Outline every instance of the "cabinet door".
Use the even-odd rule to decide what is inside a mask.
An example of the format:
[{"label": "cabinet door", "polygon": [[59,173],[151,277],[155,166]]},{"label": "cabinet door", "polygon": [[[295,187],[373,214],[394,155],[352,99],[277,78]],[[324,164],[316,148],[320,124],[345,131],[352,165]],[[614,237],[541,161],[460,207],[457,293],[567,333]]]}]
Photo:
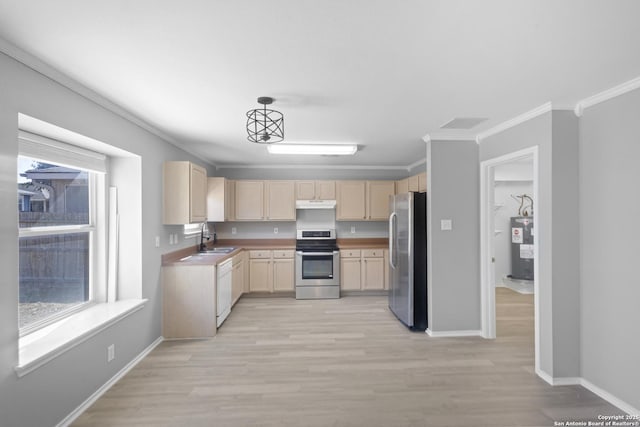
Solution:
[{"label": "cabinet door", "polygon": [[319,200],[336,200],[336,185],[335,181],[317,181],[315,184],[315,198]]},{"label": "cabinet door", "polygon": [[384,258],[380,257],[378,258],[363,258],[363,265],[362,290],[384,290]]},{"label": "cabinet door", "polygon": [[418,175],[419,184],[419,188],[418,191],[422,193],[426,192],[427,187],[426,178],[426,172],[424,172]]},{"label": "cabinet door", "polygon": [[274,274],[273,285],[274,291],[294,291],[294,259],[273,259],[273,270]]},{"label": "cabinet door", "polygon": [[224,217],[225,221],[235,221],[235,181],[225,180],[225,196]]},{"label": "cabinet door", "polygon": [[408,178],[402,180],[396,181],[396,189],[395,193],[398,194],[407,193],[409,190],[409,183]]},{"label": "cabinet door", "polygon": [[311,200],[315,198],[315,181],[296,181],[296,200]]},{"label": "cabinet door", "polygon": [[243,181],[235,181],[235,220],[264,220],[264,181]]},{"label": "cabinet door", "polygon": [[389,196],[394,195],[395,189],[395,181],[367,181],[368,195],[368,209],[367,216],[369,220],[386,221],[389,216]]},{"label": "cabinet door", "polygon": [[418,175],[415,175],[408,178],[408,190],[412,192],[418,192],[419,190],[419,179]]},{"label": "cabinet door", "polygon": [[207,216],[207,174],[206,169],[197,165],[190,163],[190,222],[193,223],[206,221]]},{"label": "cabinet door", "polygon": [[366,219],[366,213],[365,198],[366,188],[365,181],[338,181],[336,185],[337,191],[337,207],[336,220],[362,220]]},{"label": "cabinet door", "polygon": [[267,207],[267,211],[266,220],[286,220],[295,221],[296,217],[295,202],[295,187],[293,181],[266,181]]},{"label": "cabinet door", "polygon": [[341,276],[341,290],[361,290],[361,263],[360,258],[345,258],[340,260]]},{"label": "cabinet door", "polygon": [[389,253],[388,249],[385,249],[383,254],[384,258],[384,289],[387,290],[389,289]]},{"label": "cabinet door", "polygon": [[226,182],[225,178],[217,177],[208,177],[207,207],[207,221],[212,222],[223,222],[226,218],[225,211],[227,198],[226,193]]},{"label": "cabinet door", "polygon": [[250,259],[249,284],[249,288],[250,292],[272,292],[273,288],[272,279],[272,264],[270,259]]}]

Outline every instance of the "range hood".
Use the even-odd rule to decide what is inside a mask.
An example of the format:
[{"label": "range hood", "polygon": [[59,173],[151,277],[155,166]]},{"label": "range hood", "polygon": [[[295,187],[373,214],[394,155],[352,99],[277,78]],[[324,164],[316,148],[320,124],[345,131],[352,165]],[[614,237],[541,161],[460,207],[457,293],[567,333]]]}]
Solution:
[{"label": "range hood", "polygon": [[336,205],[336,200],[296,200],[296,209],[335,209]]}]

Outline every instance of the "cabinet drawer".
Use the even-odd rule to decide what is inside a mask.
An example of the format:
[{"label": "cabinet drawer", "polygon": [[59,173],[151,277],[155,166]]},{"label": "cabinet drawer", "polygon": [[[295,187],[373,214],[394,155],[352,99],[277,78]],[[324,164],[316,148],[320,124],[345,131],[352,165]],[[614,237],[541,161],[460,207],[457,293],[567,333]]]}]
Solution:
[{"label": "cabinet drawer", "polygon": [[253,250],[249,251],[249,257],[252,259],[267,259],[271,258],[271,251],[269,250]]},{"label": "cabinet drawer", "polygon": [[234,266],[239,264],[243,262],[244,260],[244,253],[242,252],[232,257],[232,263]]},{"label": "cabinet drawer", "polygon": [[383,257],[383,255],[384,249],[380,248],[381,249],[370,249],[362,250],[362,253],[363,257],[368,258],[379,258]]},{"label": "cabinet drawer", "polygon": [[293,258],[294,256],[294,251],[292,250],[274,250],[273,253],[273,259],[289,258]]},{"label": "cabinet drawer", "polygon": [[360,258],[361,254],[361,250],[340,250],[340,254],[341,258]]}]

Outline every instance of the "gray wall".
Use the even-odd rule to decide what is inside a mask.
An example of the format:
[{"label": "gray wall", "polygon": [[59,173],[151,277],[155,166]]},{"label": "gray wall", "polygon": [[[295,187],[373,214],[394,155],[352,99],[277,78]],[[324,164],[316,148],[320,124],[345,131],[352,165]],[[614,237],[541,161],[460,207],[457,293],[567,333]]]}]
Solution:
[{"label": "gray wall", "polygon": [[[475,141],[432,141],[427,144],[427,238],[429,318],[429,329],[434,332],[480,330],[480,318],[479,217],[478,213],[479,199],[479,177],[478,146]],[[440,224],[441,219],[452,219],[453,229],[449,231],[441,231]]]},{"label": "gray wall", "polygon": [[[51,426],[58,423],[151,343],[161,335],[160,254],[193,243],[183,241],[177,246],[168,247],[168,233],[181,231],[176,227],[166,227],[161,224],[161,165],[164,160],[197,160],[139,127],[8,57],[0,52],[0,216],[0,245],[2,255],[0,259],[0,386],[0,424],[14,427]],[[119,322],[60,356],[51,362],[19,379],[13,369],[18,363],[18,242],[16,196],[18,112],[25,114],[140,155],[142,159],[142,279],[142,297],[150,299],[144,309]],[[107,365],[105,348],[112,343],[116,344],[116,359]],[[161,247],[155,248],[155,235],[161,236]]]},{"label": "gray wall", "polygon": [[636,225],[640,214],[640,201],[637,196],[640,179],[640,122],[637,115],[640,110],[640,89],[584,110],[580,123],[581,138],[579,156],[580,173],[581,307],[581,334],[582,378],[640,409],[640,369],[637,364],[640,359],[639,323],[640,283],[638,269],[640,230]]},{"label": "gray wall", "polygon": [[539,250],[538,294],[540,315],[540,370],[552,377],[577,377],[580,371],[579,362],[580,330],[578,322],[579,308],[577,302],[580,298],[577,261],[575,257],[579,250],[579,244],[575,234],[577,227],[577,166],[578,145],[577,118],[569,111],[552,111],[485,139],[480,143],[480,161],[491,159],[530,147],[538,146],[538,197],[535,213]]}]

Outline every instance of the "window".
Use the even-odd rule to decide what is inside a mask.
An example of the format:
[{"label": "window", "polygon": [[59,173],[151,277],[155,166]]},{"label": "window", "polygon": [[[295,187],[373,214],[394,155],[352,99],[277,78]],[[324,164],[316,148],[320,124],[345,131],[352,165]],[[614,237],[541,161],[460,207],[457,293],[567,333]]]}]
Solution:
[{"label": "window", "polygon": [[105,261],[97,258],[103,253],[98,247],[103,239],[97,219],[105,217],[96,213],[105,206],[104,193],[104,167],[97,172],[93,161],[104,156],[62,143],[41,138],[24,138],[21,132],[17,185],[18,192],[19,242],[19,323],[21,336],[89,306],[101,292],[96,292],[97,287],[106,285],[96,265]]}]

